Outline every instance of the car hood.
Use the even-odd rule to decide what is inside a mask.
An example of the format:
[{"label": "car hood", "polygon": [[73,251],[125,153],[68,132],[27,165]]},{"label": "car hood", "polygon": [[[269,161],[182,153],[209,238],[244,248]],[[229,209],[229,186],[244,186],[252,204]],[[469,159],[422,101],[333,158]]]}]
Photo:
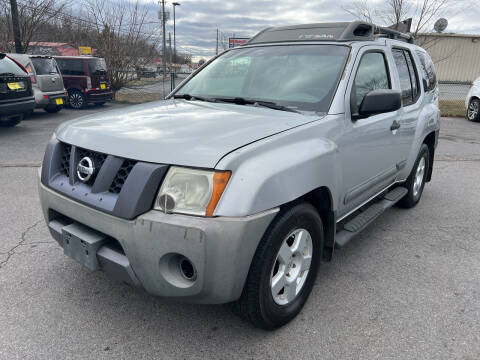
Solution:
[{"label": "car hood", "polygon": [[223,156],[236,149],[261,139],[318,119],[318,114],[302,114],[275,110],[266,108],[222,103],[210,103],[197,101],[175,100],[166,100],[139,105],[88,115],[63,124],[57,130],[57,138],[61,141],[84,148],[121,157],[149,162],[213,168]]}]

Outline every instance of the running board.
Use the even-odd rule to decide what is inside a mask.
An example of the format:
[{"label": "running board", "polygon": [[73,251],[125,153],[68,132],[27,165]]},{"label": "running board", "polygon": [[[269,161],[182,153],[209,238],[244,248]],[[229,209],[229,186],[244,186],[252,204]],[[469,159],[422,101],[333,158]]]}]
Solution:
[{"label": "running board", "polygon": [[374,220],[400,200],[409,192],[405,187],[396,187],[380,198],[381,200],[374,203],[346,223],[341,231],[337,232],[335,236],[335,248],[342,248],[355,236]]}]

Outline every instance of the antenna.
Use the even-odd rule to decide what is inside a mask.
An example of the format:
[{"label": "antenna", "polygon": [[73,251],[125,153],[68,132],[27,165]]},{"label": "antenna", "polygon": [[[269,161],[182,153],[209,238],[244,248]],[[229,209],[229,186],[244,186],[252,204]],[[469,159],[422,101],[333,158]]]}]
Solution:
[{"label": "antenna", "polygon": [[448,20],[444,18],[441,18],[437,20],[434,25],[434,29],[437,33],[441,33],[447,28],[448,24]]}]

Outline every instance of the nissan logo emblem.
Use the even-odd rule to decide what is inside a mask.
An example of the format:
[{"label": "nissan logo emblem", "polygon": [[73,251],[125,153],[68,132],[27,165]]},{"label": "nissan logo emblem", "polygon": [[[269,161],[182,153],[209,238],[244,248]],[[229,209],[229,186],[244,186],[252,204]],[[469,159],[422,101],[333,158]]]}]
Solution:
[{"label": "nissan logo emblem", "polygon": [[92,176],[95,170],[94,164],[92,160],[88,157],[83,157],[79,162],[77,166],[77,175],[79,179],[83,182],[87,182]]}]

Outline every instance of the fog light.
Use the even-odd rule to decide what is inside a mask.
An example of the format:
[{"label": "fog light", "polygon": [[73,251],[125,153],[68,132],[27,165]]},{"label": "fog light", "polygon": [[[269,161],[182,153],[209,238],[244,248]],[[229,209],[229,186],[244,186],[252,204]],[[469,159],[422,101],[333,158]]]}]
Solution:
[{"label": "fog light", "polygon": [[197,276],[196,270],[195,269],[192,263],[185,257],[183,257],[179,262],[181,273],[185,279],[189,280],[190,281],[195,281]]}]

